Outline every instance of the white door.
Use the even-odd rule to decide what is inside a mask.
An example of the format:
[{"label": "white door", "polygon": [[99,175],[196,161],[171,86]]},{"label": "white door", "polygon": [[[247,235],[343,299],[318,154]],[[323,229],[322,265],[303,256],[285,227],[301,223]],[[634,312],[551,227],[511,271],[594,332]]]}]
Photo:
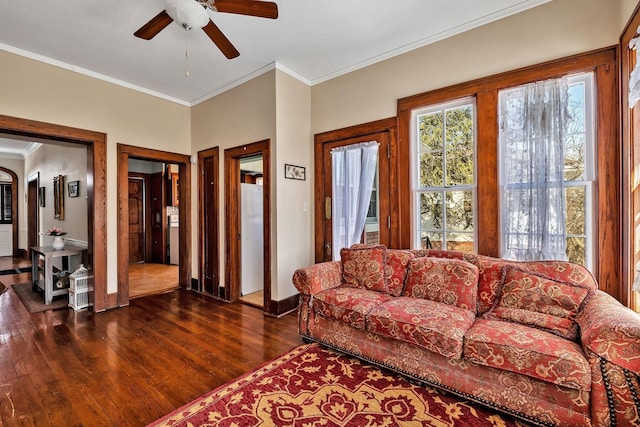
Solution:
[{"label": "white door", "polygon": [[13,233],[13,228],[12,224],[0,224],[0,256],[12,256],[13,238],[12,231]]}]

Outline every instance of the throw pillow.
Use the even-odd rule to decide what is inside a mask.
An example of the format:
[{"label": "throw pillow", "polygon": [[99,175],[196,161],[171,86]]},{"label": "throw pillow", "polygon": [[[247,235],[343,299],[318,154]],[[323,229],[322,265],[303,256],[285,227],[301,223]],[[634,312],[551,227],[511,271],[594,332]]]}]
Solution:
[{"label": "throw pillow", "polygon": [[401,295],[404,287],[407,274],[408,264],[415,256],[409,251],[405,250],[387,249],[387,260],[385,268],[385,273],[388,283],[389,294],[396,297]]},{"label": "throw pillow", "polygon": [[504,320],[544,330],[564,338],[573,340],[577,338],[578,325],[574,320],[586,303],[590,294],[590,289],[571,283],[557,280],[512,266],[504,266],[502,272],[502,278],[499,288],[496,302],[489,312],[484,315],[485,318]]},{"label": "throw pillow", "polygon": [[410,297],[421,298],[456,306],[476,313],[478,276],[478,268],[474,265],[459,259],[453,259],[429,257],[413,258],[409,264],[405,288],[403,294]]},{"label": "throw pillow", "polygon": [[383,245],[367,246],[363,245],[358,245],[350,248],[344,248],[340,251],[343,275],[343,280],[345,285],[379,292],[388,293],[388,288],[387,279],[384,273],[384,267],[386,263],[386,247]]}]

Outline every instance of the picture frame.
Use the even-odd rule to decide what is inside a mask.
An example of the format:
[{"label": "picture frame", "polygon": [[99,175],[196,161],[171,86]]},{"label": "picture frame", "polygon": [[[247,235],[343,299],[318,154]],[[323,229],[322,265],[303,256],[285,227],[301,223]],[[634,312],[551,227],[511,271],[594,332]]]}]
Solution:
[{"label": "picture frame", "polygon": [[46,187],[39,187],[38,190],[38,198],[39,206],[41,207],[45,207],[45,193]]},{"label": "picture frame", "polygon": [[68,194],[70,198],[79,197],[79,181],[75,180],[77,181],[70,181],[67,186],[68,188]]},{"label": "picture frame", "polygon": [[54,176],[53,181],[54,205],[54,219],[60,220],[64,219],[64,175],[57,175],[59,176]]},{"label": "picture frame", "polygon": [[285,178],[287,179],[302,180],[306,180],[306,171],[305,167],[288,164],[285,164]]}]

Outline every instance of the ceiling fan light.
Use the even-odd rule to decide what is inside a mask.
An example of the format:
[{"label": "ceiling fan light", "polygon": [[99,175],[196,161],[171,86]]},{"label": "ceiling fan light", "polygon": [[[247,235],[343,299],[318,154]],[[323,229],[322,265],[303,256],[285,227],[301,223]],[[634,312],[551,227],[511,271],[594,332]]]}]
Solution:
[{"label": "ceiling fan light", "polygon": [[173,20],[186,29],[197,28],[203,28],[209,23],[209,16],[204,7],[194,0],[167,0],[166,7],[166,11]]}]

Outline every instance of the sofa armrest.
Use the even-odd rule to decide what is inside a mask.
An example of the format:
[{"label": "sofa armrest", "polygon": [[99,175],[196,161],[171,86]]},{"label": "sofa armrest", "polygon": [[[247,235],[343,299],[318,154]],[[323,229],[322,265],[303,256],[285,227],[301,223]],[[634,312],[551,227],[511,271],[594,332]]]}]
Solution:
[{"label": "sofa armrest", "polygon": [[581,338],[583,347],[612,363],[640,375],[640,315],[625,307],[612,297],[604,292],[598,289],[580,314],[576,319],[581,329]]},{"label": "sofa armrest", "polygon": [[301,294],[312,295],[320,292],[340,285],[342,281],[342,276],[341,263],[337,261],[318,263],[295,271],[292,279],[294,285]]}]

